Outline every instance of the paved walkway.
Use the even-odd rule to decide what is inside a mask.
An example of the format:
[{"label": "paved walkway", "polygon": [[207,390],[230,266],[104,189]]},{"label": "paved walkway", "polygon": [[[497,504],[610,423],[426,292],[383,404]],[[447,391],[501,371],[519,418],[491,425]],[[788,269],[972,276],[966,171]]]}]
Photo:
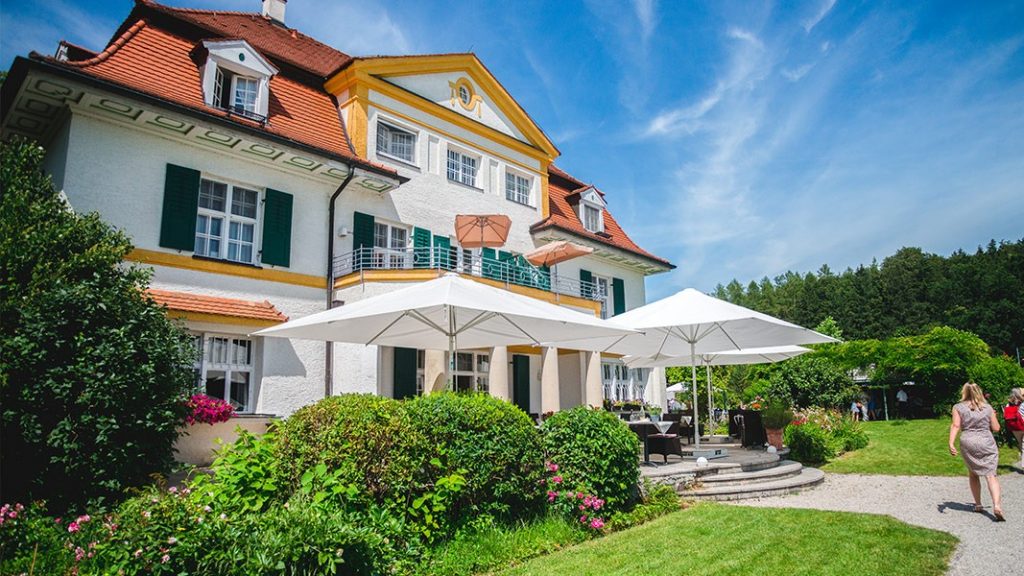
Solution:
[{"label": "paved walkway", "polygon": [[743,501],[735,504],[749,506],[805,508],[887,514],[907,523],[949,532],[957,536],[960,543],[951,560],[949,576],[990,576],[996,574],[1024,574],[1024,473],[1011,473],[999,476],[1002,489],[1002,507],[1008,521],[1001,523],[994,522],[991,514],[991,502],[983,483],[983,500],[987,514],[972,513],[972,502],[966,477],[880,476],[845,474],[827,474],[824,483],[811,490],[791,495]]}]

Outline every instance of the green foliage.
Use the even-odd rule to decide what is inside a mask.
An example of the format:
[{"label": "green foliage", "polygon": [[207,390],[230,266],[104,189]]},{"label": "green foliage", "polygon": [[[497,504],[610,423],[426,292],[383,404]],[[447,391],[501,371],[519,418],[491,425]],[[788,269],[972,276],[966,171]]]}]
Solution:
[{"label": "green foliage", "polygon": [[832,436],[836,441],[838,446],[837,453],[841,454],[844,453],[862,449],[868,446],[869,442],[869,437],[862,423],[849,417],[839,417],[831,431]]},{"label": "green foliage", "polygon": [[1024,346],[1024,239],[1011,242],[992,242],[972,253],[958,251],[947,257],[928,254],[917,248],[902,248],[879,264],[874,262],[835,274],[825,266],[815,273],[801,274],[792,272],[750,283],[745,287],[735,280],[716,289],[716,296],[804,326],[815,326],[830,314],[842,328],[846,339],[882,339],[926,332],[935,326],[944,325],[976,334],[1000,351],[1013,354],[1016,347]]},{"label": "green foliage", "polygon": [[990,396],[990,403],[997,407],[1006,403],[1012,388],[1019,387],[1024,387],[1024,370],[1012,359],[1006,356],[999,356],[984,359],[968,369],[968,377],[980,386],[984,392]]},{"label": "green foliage", "polygon": [[778,364],[771,373],[768,393],[769,397],[800,407],[816,406],[837,407],[848,405],[851,400],[859,394],[859,389],[854,385],[850,376],[841,366],[827,358],[810,353]]},{"label": "green foliage", "polygon": [[645,485],[641,491],[641,500],[630,511],[616,514],[607,525],[609,530],[613,532],[637,526],[664,515],[679,510],[681,506],[681,501],[673,486],[665,484],[653,484],[645,480]]},{"label": "green foliage", "polygon": [[807,464],[815,464],[827,462],[836,456],[835,444],[831,435],[819,425],[811,422],[789,426],[784,431],[784,444],[789,447],[790,451],[789,457],[797,461]]},{"label": "green foliage", "polygon": [[793,424],[786,428],[784,435],[784,442],[791,450],[790,457],[800,462],[814,464],[824,463],[844,453],[865,448],[868,444],[869,438],[861,422],[853,420],[840,411],[817,408],[810,408],[798,414]]},{"label": "green foliage", "polygon": [[232,444],[222,447],[212,466],[213,476],[201,474],[192,479],[190,486],[203,499],[203,504],[233,513],[242,512],[260,513],[275,502],[282,503],[284,492],[279,484],[279,462],[274,453],[275,437],[272,432],[258,437],[238,427],[238,439]]},{"label": "green foliage", "polygon": [[442,393],[416,397],[404,402],[416,434],[423,439],[428,457],[443,462],[444,466],[427,466],[427,483],[435,483],[437,474],[444,475],[461,469],[465,484],[451,512],[453,517],[482,514],[498,515],[523,514],[535,511],[542,502],[543,492],[539,484],[542,477],[544,456],[539,434],[532,420],[514,405],[485,394],[464,394]]},{"label": "green foliage", "polygon": [[2,431],[2,482],[6,499],[46,499],[57,509],[82,503],[89,499],[115,497],[126,487],[142,484],[152,472],[166,472],[172,464],[172,445],[185,415],[185,396],[194,383],[192,367],[195,352],[189,334],[166,317],[164,310],[145,294],[150,274],[142,269],[123,265],[123,258],[133,249],[128,237],[101,221],[97,214],[76,214],[65,204],[41,170],[44,151],[21,140],[0,143],[0,349],[0,427]]},{"label": "green foliage", "polygon": [[[430,542],[442,536],[452,525],[449,519],[453,516],[452,510],[458,501],[460,494],[466,485],[465,470],[438,478],[431,490],[425,492],[413,500],[408,512],[419,532]],[[435,466],[440,467],[440,461],[435,460]]]},{"label": "green foliage", "polygon": [[782,401],[774,400],[764,407],[761,413],[764,428],[779,430],[783,429],[792,422],[794,415],[788,404]]},{"label": "green foliage", "polygon": [[354,394],[331,397],[300,409],[276,428],[275,457],[279,462],[282,481],[293,490],[298,488],[302,474],[321,463],[337,473],[339,483],[360,486],[361,492],[377,502],[406,502],[427,459],[426,446],[404,407],[399,401],[367,394]]},{"label": "green foliage", "polygon": [[624,510],[634,499],[639,475],[639,464],[638,459],[639,441],[637,437],[621,419],[606,411],[582,406],[556,413],[543,422],[542,429],[543,442],[548,460],[558,465],[571,490],[576,483],[582,491],[591,493],[605,500],[607,509],[611,512]]},{"label": "green foliage", "polygon": [[38,502],[33,502],[22,506],[9,505],[17,516],[9,519],[8,514],[0,513],[4,517],[0,529],[0,574],[67,574],[74,563],[73,554],[65,549],[65,543],[68,539],[68,533],[65,526],[46,514],[45,506]]},{"label": "green foliage", "polygon": [[815,331],[828,336],[841,340],[843,337],[843,333],[838,324],[832,316],[828,315],[815,327]]}]

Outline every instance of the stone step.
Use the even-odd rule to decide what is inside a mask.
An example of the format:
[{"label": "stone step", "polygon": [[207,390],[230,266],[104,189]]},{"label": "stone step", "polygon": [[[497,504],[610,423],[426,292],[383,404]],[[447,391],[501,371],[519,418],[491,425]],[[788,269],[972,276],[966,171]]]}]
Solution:
[{"label": "stone step", "polygon": [[689,490],[676,490],[684,498],[699,500],[713,500],[720,501],[749,499],[789,494],[813,487],[822,482],[824,478],[824,472],[815,468],[802,468],[798,475],[754,483],[724,486],[705,485],[700,488]]},{"label": "stone step", "polygon": [[763,482],[799,475],[803,467],[799,462],[784,460],[771,467],[758,469],[753,471],[727,472],[709,475],[700,477],[700,481],[707,487],[714,486],[728,486],[748,484]]}]

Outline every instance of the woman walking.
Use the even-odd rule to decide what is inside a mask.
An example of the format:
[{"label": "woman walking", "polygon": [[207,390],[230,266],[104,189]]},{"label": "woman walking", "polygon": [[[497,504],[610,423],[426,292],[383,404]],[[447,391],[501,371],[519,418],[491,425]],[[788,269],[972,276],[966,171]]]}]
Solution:
[{"label": "woman walking", "polygon": [[1007,427],[1013,435],[1015,439],[1020,453],[1019,466],[1024,469],[1024,389],[1020,388],[1013,388],[1009,397],[1007,406],[1004,409],[1004,418]]},{"label": "woman walking", "polygon": [[1000,427],[994,411],[986,401],[980,387],[971,381],[962,386],[961,402],[954,406],[952,412],[952,422],[949,435],[949,451],[954,456],[959,455],[955,443],[958,432],[960,436],[960,453],[968,469],[970,487],[974,500],[974,512],[982,512],[984,508],[981,502],[981,478],[985,477],[993,503],[993,513],[997,522],[1005,520],[1001,506],[1001,494],[1000,487],[996,474],[998,462],[998,450],[993,433],[999,432]]}]

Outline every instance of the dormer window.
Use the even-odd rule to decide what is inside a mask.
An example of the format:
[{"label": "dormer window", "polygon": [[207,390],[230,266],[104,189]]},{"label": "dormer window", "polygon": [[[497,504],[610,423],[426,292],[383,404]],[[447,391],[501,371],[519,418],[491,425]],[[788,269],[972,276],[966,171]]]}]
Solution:
[{"label": "dormer window", "polygon": [[605,232],[603,217],[605,203],[600,193],[594,187],[589,187],[579,192],[578,209],[578,215],[585,229],[593,233],[602,234]]},{"label": "dormer window", "polygon": [[225,41],[204,41],[204,46],[208,51],[208,56],[202,71],[204,97],[208,105],[226,110],[232,113],[262,122],[267,118],[269,103],[269,89],[270,79],[279,71],[243,40],[227,40]]}]

